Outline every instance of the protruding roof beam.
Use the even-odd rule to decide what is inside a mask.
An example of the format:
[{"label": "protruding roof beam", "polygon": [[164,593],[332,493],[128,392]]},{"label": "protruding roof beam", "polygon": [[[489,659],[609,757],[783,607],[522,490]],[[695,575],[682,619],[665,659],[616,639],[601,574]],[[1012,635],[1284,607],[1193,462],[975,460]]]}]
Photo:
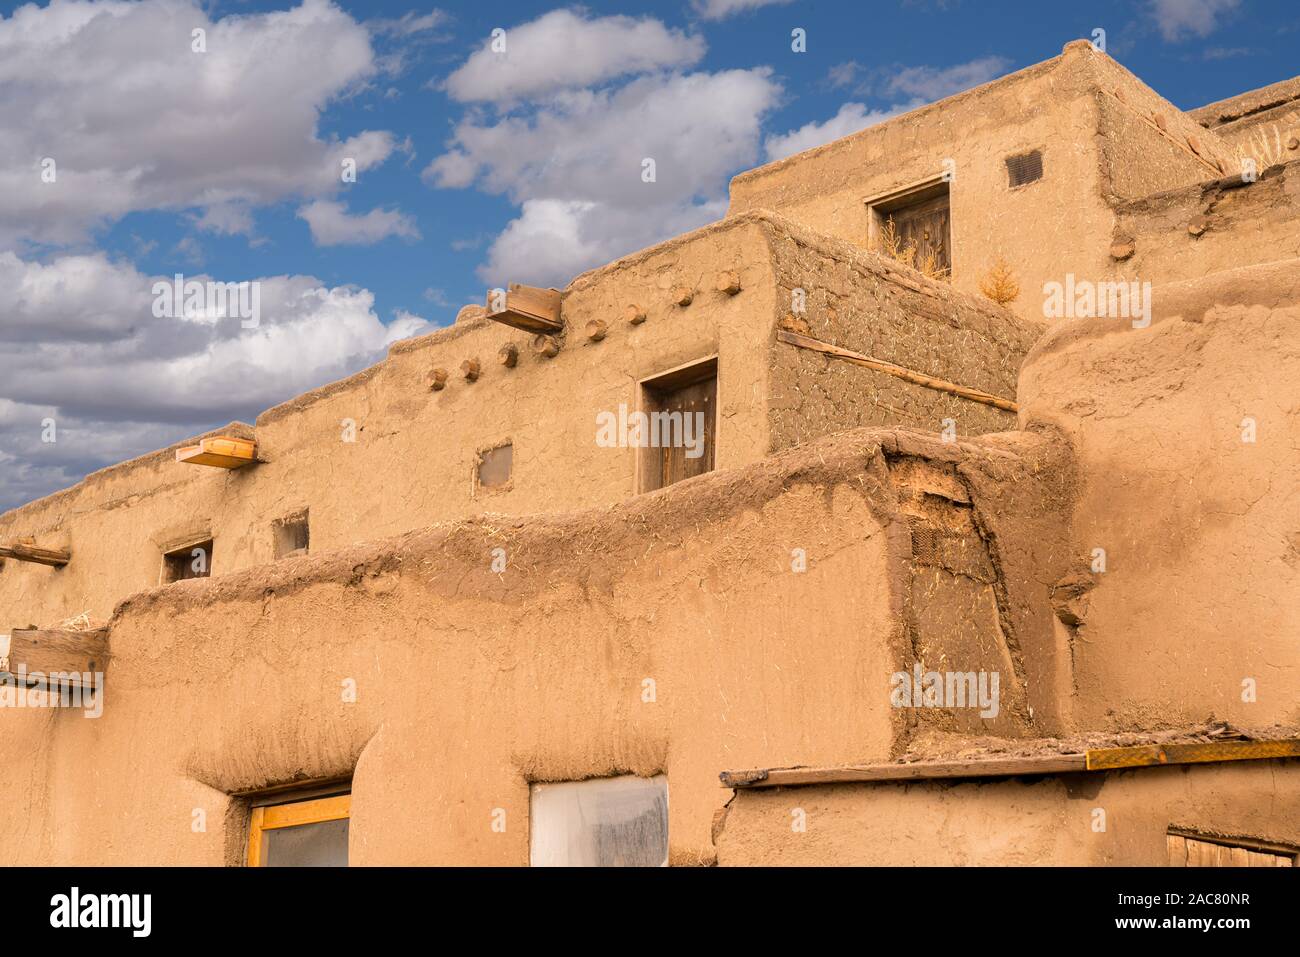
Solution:
[{"label": "protruding roof beam", "polygon": [[201,439],[197,445],[183,447],[176,451],[176,459],[178,463],[202,465],[230,469],[240,468],[256,462],[256,441],[226,436],[215,436]]},{"label": "protruding roof beam", "polygon": [[554,334],[563,330],[563,323],[560,316],[561,302],[561,293],[556,290],[511,283],[507,290],[497,289],[489,290],[486,299],[488,317],[503,324],[536,334]]},{"label": "protruding roof beam", "polygon": [[64,550],[44,548],[27,543],[12,543],[7,545],[0,545],[0,559],[10,559],[35,563],[55,567],[61,567],[67,565],[70,560],[70,553]]}]

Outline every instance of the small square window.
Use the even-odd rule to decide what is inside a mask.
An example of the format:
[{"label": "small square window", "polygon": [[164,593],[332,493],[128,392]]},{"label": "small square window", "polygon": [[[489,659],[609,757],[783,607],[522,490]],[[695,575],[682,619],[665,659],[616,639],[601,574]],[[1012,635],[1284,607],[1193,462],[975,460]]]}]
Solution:
[{"label": "small square window", "polygon": [[277,521],[273,526],[275,558],[279,559],[307,554],[309,549],[309,529],[308,512],[305,510]]},{"label": "small square window", "polygon": [[1043,177],[1042,151],[1035,150],[1027,153],[1006,158],[1006,165],[1008,172],[1010,188],[1016,188],[1039,180]]},{"label": "small square window", "polygon": [[213,552],[213,540],[209,539],[163,554],[163,584],[195,578],[210,577]]},{"label": "small square window", "polygon": [[649,778],[625,776],[570,782],[532,784],[530,798],[530,862],[532,866],[666,866],[668,859],[668,792],[666,775]]},{"label": "small square window", "polygon": [[483,488],[493,488],[505,485],[510,481],[512,471],[513,447],[511,442],[480,452],[477,468],[478,485]]},{"label": "small square window", "polygon": [[251,812],[247,864],[252,867],[348,867],[350,793],[307,800],[291,801],[254,807]]}]

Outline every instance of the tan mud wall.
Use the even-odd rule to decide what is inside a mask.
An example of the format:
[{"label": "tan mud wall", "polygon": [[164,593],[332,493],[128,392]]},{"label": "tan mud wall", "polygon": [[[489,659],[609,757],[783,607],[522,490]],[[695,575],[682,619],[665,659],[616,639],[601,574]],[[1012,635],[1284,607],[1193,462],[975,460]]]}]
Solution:
[{"label": "tan mud wall", "polygon": [[[529,782],[629,773],[669,775],[673,862],[710,862],[712,817],[726,799],[716,782],[721,768],[886,760],[918,729],[962,729],[951,714],[891,708],[889,677],[915,660],[908,619],[928,596],[908,594],[911,516],[901,500],[930,487],[962,498],[970,488],[1006,565],[1023,579],[1024,536],[1042,537],[1032,523],[1007,529],[999,500],[979,490],[1007,483],[1022,493],[1033,485],[1023,458],[1008,450],[945,447],[929,437],[866,430],[841,434],[741,469],[712,473],[616,506],[560,517],[482,519],[444,525],[389,541],[147,591],[125,602],[112,622],[105,715],[92,721],[72,712],[6,711],[0,758],[8,769],[0,800],[25,812],[0,818],[0,863],[236,863],[243,850],[246,810],[232,793],[354,773],[351,860],[358,864],[526,864]],[[923,649],[934,667],[979,667],[1005,658],[1005,647],[976,662],[970,638],[998,635],[988,604],[983,625]],[[1041,736],[1026,720],[1023,694],[1008,682],[1003,716],[983,730]],[[506,834],[490,830],[495,807],[507,812]],[[207,832],[190,831],[194,808],[206,811]],[[506,572],[491,571],[494,548],[505,550]],[[342,700],[347,680],[355,681],[356,703]],[[794,571],[794,548],[804,551],[806,570]],[[1038,517],[1059,507],[1044,499]],[[1022,624],[1013,600],[1007,619]],[[992,586],[971,580],[969,594]]]},{"label": "tan mud wall", "polygon": [[[1246,836],[1294,846],[1300,843],[1300,762],[1269,761],[1146,769],[1104,774],[1073,774],[1033,780],[854,785],[740,790],[730,806],[717,845],[721,865],[848,866],[965,866],[969,865],[1166,866],[1166,832],[1172,826],[1223,836]],[[793,809],[805,811],[807,831],[792,832]],[[1095,809],[1105,813],[1105,832],[1094,831]]]},{"label": "tan mud wall", "polygon": [[[214,537],[213,572],[218,575],[273,561],[273,521],[308,507],[312,552],[324,552],[443,520],[485,513],[523,514],[553,512],[619,501],[635,494],[636,449],[596,446],[596,412],[638,408],[638,380],[692,360],[719,357],[717,467],[724,468],[755,461],[767,453],[765,348],[774,321],[770,252],[761,227],[751,220],[710,227],[580,278],[565,292],[566,345],[554,360],[534,355],[528,335],[482,318],[394,346],[385,362],[260,415],[256,430],[262,464],[234,472],[175,464],[170,451],[105,470],[72,488],[0,517],[0,539],[33,535],[42,546],[71,548],[74,561],[61,571],[9,561],[0,572],[0,629],[32,623],[48,625],[85,610],[105,618],[118,600],[159,583],[162,548]],[[475,466],[480,450],[513,441],[513,477],[507,488],[476,489]],[[723,269],[739,271],[744,289],[733,297],[716,291],[716,274]],[[693,305],[683,309],[669,302],[672,285],[689,284],[699,289]],[[589,344],[582,330],[593,317],[607,320],[610,332],[603,342]],[[509,341],[521,349],[517,368],[499,365],[496,351]],[[633,327],[623,319],[624,306],[634,301],[645,309],[648,321]],[[484,371],[476,383],[460,377],[461,361],[477,357]],[[430,370],[439,365],[452,373],[444,391],[430,392]],[[347,419],[356,423],[356,442],[343,442]]]},{"label": "tan mud wall", "polygon": [[[673,862],[694,863],[711,859],[711,817],[725,799],[716,784],[720,767],[783,760],[818,762],[888,754],[891,742],[884,676],[893,671],[888,539],[872,508],[872,474],[881,474],[877,445],[860,437],[814,454],[706,477],[616,507],[565,518],[468,522],[410,534],[397,542],[288,561],[220,578],[180,583],[131,598],[113,622],[105,715],[7,713],[0,757],[8,770],[0,795],[13,812],[0,818],[0,861],[11,864],[220,863],[242,852],[243,822],[226,793],[354,772],[351,851],[353,864],[527,864],[529,782],[627,773],[669,774]],[[793,547],[807,550],[807,571],[790,570]],[[491,573],[493,547],[509,556],[506,572]],[[190,832],[194,808],[206,810],[207,832]],[[507,833],[491,831],[493,809],[507,811]],[[343,680],[355,680],[357,703],[342,701]],[[654,701],[644,702],[646,678],[654,681]]]},{"label": "tan mud wall", "polygon": [[[1027,321],[985,299],[959,294],[947,283],[926,279],[914,270],[901,268],[848,243],[795,230],[774,235],[777,296],[788,312],[796,290],[803,290],[806,312],[792,317],[814,338],[972,388],[1014,400],[1020,362],[1046,326],[1042,321]],[[835,430],[853,427],[899,425],[938,433],[951,418],[960,437],[1015,428],[1014,414],[780,342],[771,355],[771,441],[774,451]]]},{"label": "tan mud wall", "polygon": [[[1080,624],[1065,628],[1074,659],[1073,722],[1080,729],[1174,726],[1213,717],[1249,727],[1300,720],[1300,658],[1296,651],[1296,623],[1300,618],[1300,508],[1296,479],[1300,466],[1295,420],[1300,409],[1300,263],[1293,261],[1245,268],[1154,290],[1154,323],[1136,330],[1123,320],[1078,320],[1062,323],[1038,343],[1021,377],[1022,423],[1060,427],[1075,447],[1083,483],[1073,522],[1074,546],[1084,572],[1073,608]],[[1092,575],[1088,562],[1094,548],[1106,550],[1106,572]],[[1243,442],[1244,419],[1255,420],[1256,442]],[[1242,700],[1253,687],[1255,702]]]},{"label": "tan mud wall", "polygon": [[[1113,216],[1103,199],[1103,165],[1099,151],[1098,87],[1101,82],[1123,82],[1098,73],[1101,56],[1071,45],[1063,55],[987,86],[954,96],[824,146],[737,176],[732,183],[729,216],[766,206],[824,233],[866,247],[868,234],[867,199],[942,173],[945,158],[956,162],[956,177],[950,187],[954,288],[977,296],[979,280],[1001,256],[1010,264],[1021,287],[1021,297],[1009,308],[1030,319],[1041,319],[1041,285],[1070,271],[1080,275],[1099,275],[1109,266],[1108,249]],[[1005,158],[1037,149],[1043,151],[1043,179],[1015,189],[1009,187]],[[1117,67],[1135,89],[1142,85]]]},{"label": "tan mud wall", "polygon": [[[1116,275],[1125,279],[1163,283],[1196,278],[1246,265],[1300,258],[1300,161],[1261,171],[1259,180],[1247,185],[1198,184],[1187,188],[1157,194],[1117,207],[1116,235],[1133,240],[1134,256],[1115,267]],[[1193,224],[1203,228],[1199,234],[1188,230]]]}]

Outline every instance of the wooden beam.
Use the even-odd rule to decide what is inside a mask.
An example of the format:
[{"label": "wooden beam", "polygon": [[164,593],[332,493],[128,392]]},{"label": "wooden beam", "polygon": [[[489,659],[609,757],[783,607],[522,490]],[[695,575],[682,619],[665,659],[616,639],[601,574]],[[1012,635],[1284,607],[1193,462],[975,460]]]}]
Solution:
[{"label": "wooden beam", "polygon": [[1236,741],[1172,744],[1089,750],[1081,754],[1052,754],[1039,756],[933,762],[889,763],[832,767],[760,769],[722,772],[720,778],[724,787],[736,789],[847,783],[890,782],[935,779],[972,779],[1067,773],[1179,764],[1300,757],[1300,738],[1272,741]]},{"label": "wooden beam", "polygon": [[256,441],[225,436],[215,436],[201,439],[198,445],[187,446],[177,450],[175,458],[177,463],[201,465],[231,469],[240,468],[256,462]]},{"label": "wooden beam", "polygon": [[1086,752],[1088,770],[1118,769],[1176,764],[1205,763],[1295,757],[1300,757],[1300,738],[1269,741],[1232,741],[1165,744],[1090,750]]},{"label": "wooden beam", "polygon": [[[37,673],[44,675],[59,673],[77,675],[87,672],[105,672],[109,660],[107,627],[81,631],[58,629],[13,629],[9,635],[0,635],[0,673],[31,675]],[[83,685],[82,681],[73,681],[72,684]]]},{"label": "wooden beam", "polygon": [[66,566],[70,560],[70,553],[63,550],[44,548],[25,543],[13,543],[8,545],[0,545],[0,559],[10,559],[58,567]]},{"label": "wooden beam", "polygon": [[723,772],[720,776],[723,786],[731,788],[746,788],[885,781],[902,781],[936,779],[1000,777],[1065,773],[1085,770],[1085,756],[1081,754],[1054,754],[1044,756],[935,762],[889,763],[835,767],[773,769],[762,771]]},{"label": "wooden beam", "polygon": [[554,334],[563,330],[563,323],[560,316],[562,294],[556,290],[511,283],[507,290],[488,290],[486,301],[488,318],[508,326],[536,334]]},{"label": "wooden beam", "polygon": [[955,395],[968,400],[995,407],[1013,413],[1018,412],[1018,404],[1014,401],[912,370],[896,364],[841,348],[801,334],[782,329],[777,331],[777,339],[782,342],[837,358],[932,389]]}]

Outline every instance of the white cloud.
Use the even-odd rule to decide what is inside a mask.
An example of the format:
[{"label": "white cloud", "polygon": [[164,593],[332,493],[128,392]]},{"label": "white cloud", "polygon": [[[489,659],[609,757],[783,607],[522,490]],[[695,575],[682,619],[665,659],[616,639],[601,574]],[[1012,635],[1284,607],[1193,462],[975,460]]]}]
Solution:
[{"label": "white cloud", "polygon": [[848,135],[904,112],[906,106],[879,110],[868,110],[864,104],[850,102],[842,105],[836,115],[823,123],[811,122],[786,134],[767,136],[764,145],[768,162],[781,159]]},{"label": "white cloud", "polygon": [[988,82],[1004,74],[1011,62],[1002,56],[988,56],[953,66],[941,68],[927,66],[905,67],[896,71],[884,85],[887,93],[925,102],[932,102]]},{"label": "white cloud", "polygon": [[[257,329],[243,329],[239,319],[154,318],[152,285],[156,279],[102,256],[65,256],[46,263],[26,262],[7,252],[0,255],[0,304],[5,342],[0,354],[0,467],[13,464],[0,495],[1,509],[76,481],[83,473],[129,455],[142,453],[236,418],[248,420],[267,407],[379,360],[392,341],[431,330],[427,321],[405,312],[385,326],[375,313],[373,294],[350,286],[326,287],[309,275],[260,278],[261,320]],[[41,420],[55,417],[60,437],[53,447],[40,442]]]},{"label": "white cloud", "polygon": [[792,0],[694,0],[693,6],[702,18],[706,20],[720,20],[740,12],[777,4],[786,4]]},{"label": "white cloud", "polygon": [[590,19],[573,10],[555,10],[535,20],[506,30],[504,53],[492,51],[489,40],[449,77],[444,86],[454,99],[464,102],[487,101],[500,103],[543,95],[563,89],[588,86],[615,78],[663,69],[688,67],[698,62],[705,53],[704,39],[669,28],[656,19],[613,16]]},{"label": "white cloud", "polygon": [[[294,196],[316,197],[338,189],[341,158],[354,157],[362,170],[382,162],[394,148],[391,134],[373,130],[342,142],[318,136],[319,114],[326,104],[364,83],[376,71],[368,31],[327,0],[307,0],[290,10],[211,19],[197,0],[104,1],[22,5],[0,23],[0,210],[0,249],[27,242],[78,243],[94,226],[139,209],[201,209],[203,226],[227,232],[249,230],[248,208]],[[42,182],[40,161],[47,157],[56,161],[57,181]],[[207,53],[192,52],[191,30],[205,28]]]},{"label": "white cloud", "polygon": [[1206,37],[1217,28],[1219,19],[1222,15],[1235,11],[1240,5],[1240,0],[1149,0],[1149,7],[1164,40],[1168,42],[1178,42],[1192,35]]},{"label": "white cloud", "polygon": [[319,246],[330,246],[347,244],[370,245],[392,236],[418,240],[420,234],[413,219],[397,210],[374,209],[362,215],[349,214],[345,203],[327,200],[318,200],[299,209],[297,215],[308,223],[314,242]]},{"label": "white cloud", "polygon": [[[479,276],[492,284],[507,281],[564,283],[576,273],[722,216],[729,176],[757,160],[762,115],[774,106],[781,90],[765,68],[707,73],[654,75],[638,78],[614,90],[582,90],[556,95],[545,105],[524,115],[507,115],[492,123],[471,116],[457,127],[450,151],[426,167],[425,179],[440,187],[460,187],[476,181],[487,192],[507,194],[522,207],[521,213],[494,242]],[[654,160],[655,181],[643,180],[646,159]]]}]

